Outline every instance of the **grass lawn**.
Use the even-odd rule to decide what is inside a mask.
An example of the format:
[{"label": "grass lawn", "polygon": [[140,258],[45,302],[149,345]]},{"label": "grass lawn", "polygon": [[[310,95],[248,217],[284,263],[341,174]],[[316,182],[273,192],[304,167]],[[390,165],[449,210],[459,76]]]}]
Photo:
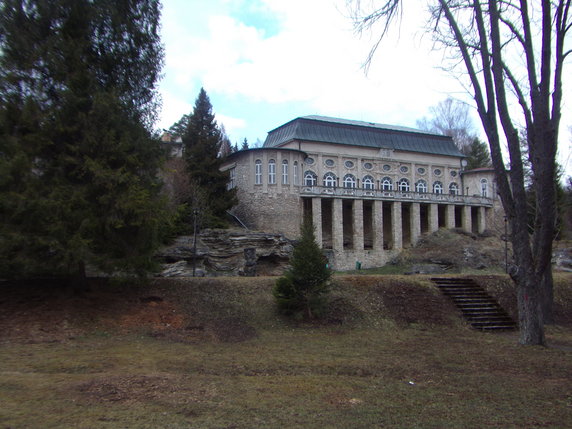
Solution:
[{"label": "grass lawn", "polygon": [[[146,329],[124,331],[119,325],[103,324],[111,315],[96,320],[98,328],[56,340],[43,338],[6,338],[0,342],[0,428],[370,428],[374,427],[469,428],[496,427],[501,428],[572,427],[572,327],[556,326],[548,329],[549,347],[518,347],[516,334],[485,334],[444,318],[398,322],[383,313],[383,305],[370,305],[386,315],[376,322],[365,316],[340,323],[294,325],[276,316],[259,291],[268,290],[268,280],[241,283],[223,302],[213,302],[218,283],[202,282],[197,288],[204,296],[200,299],[188,291],[186,304],[168,311],[176,313],[182,311],[199,315],[175,332]],[[207,310],[215,307],[226,316],[239,317],[256,332],[236,341],[208,335]],[[149,312],[171,300],[163,288],[152,292],[163,296],[159,304],[154,300],[126,300],[133,306],[144,305]],[[356,311],[367,314],[366,301],[381,295],[361,293],[363,303],[352,302]]]}]

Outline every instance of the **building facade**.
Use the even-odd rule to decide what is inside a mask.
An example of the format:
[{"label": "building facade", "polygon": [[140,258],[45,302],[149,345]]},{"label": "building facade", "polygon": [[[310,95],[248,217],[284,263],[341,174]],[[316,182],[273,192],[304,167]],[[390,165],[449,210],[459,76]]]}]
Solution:
[{"label": "building facade", "polygon": [[229,186],[237,189],[239,203],[233,210],[233,214],[250,229],[279,232],[291,238],[296,238],[304,215],[311,217],[316,228],[316,237],[335,270],[352,269],[359,260],[363,268],[383,266],[405,247],[414,246],[422,235],[443,228],[460,228],[471,233],[483,233],[493,218],[497,204],[494,176],[492,169],[463,170],[464,157],[455,146],[451,138],[407,128],[317,116],[308,116],[295,119],[269,132],[263,147],[236,152],[229,156],[222,169],[229,171]]}]

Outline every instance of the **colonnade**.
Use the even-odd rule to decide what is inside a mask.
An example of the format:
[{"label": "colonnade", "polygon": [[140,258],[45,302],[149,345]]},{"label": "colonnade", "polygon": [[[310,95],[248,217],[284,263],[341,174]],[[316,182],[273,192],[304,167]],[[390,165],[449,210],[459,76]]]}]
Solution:
[{"label": "colonnade", "polygon": [[344,198],[316,198],[305,198],[304,207],[305,214],[312,217],[315,228],[317,242],[324,248],[342,251],[346,249],[363,250],[371,249],[376,250],[391,249],[396,250],[415,245],[423,234],[435,232],[440,228],[459,228],[470,233],[483,233],[486,228],[486,207],[480,206],[377,200],[350,199]]}]

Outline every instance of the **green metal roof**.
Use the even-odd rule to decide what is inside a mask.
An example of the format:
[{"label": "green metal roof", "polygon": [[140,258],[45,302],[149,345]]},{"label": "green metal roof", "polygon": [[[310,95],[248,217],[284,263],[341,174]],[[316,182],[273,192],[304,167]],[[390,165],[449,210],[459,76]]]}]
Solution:
[{"label": "green metal roof", "polygon": [[365,147],[391,149],[400,151],[417,152],[460,157],[464,156],[456,147],[451,137],[434,134],[410,128],[358,121],[311,115],[297,118],[269,132],[263,147],[279,147],[294,140],[331,143]]}]

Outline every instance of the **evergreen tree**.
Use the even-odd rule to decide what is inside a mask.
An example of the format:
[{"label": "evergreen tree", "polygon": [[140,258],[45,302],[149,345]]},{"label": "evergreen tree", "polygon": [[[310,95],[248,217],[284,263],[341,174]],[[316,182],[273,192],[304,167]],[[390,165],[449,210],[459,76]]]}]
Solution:
[{"label": "evergreen tree", "polygon": [[467,156],[467,164],[466,169],[470,170],[478,168],[489,167],[491,166],[491,161],[487,144],[481,141],[477,138],[474,138],[470,144],[462,148],[462,152]]},{"label": "evergreen tree", "polygon": [[222,140],[222,134],[220,129],[217,125],[209,98],[202,87],[196,100],[193,112],[189,117],[188,126],[182,137],[185,150],[184,154],[188,172],[192,181],[196,183],[202,190],[206,199],[203,203],[207,210],[201,214],[203,225],[209,227],[227,227],[226,212],[236,204],[236,189],[227,189],[228,179],[228,172],[221,172],[220,167],[223,161],[219,156],[220,144]]},{"label": "evergreen tree", "polygon": [[241,150],[245,150],[249,149],[249,144],[246,137],[245,139],[244,137],[244,139],[242,143]]},{"label": "evergreen tree", "polygon": [[158,140],[150,134],[156,111],[156,83],[160,73],[163,54],[159,34],[160,4],[154,0],[5,0],[0,6],[0,260],[0,273],[5,276],[49,274],[77,275],[84,280],[86,263],[111,271],[116,269],[142,271],[152,266],[151,255],[158,244],[160,228],[167,216],[159,196],[160,184],[156,178],[161,154]]},{"label": "evergreen tree", "polygon": [[329,281],[331,272],[327,265],[327,261],[316,241],[314,227],[311,219],[306,216],[301,227],[301,240],[296,244],[290,261],[291,267],[283,276],[277,280],[273,293],[279,308],[284,314],[312,318],[318,316],[323,309],[325,302],[325,296],[329,289]]},{"label": "evergreen tree", "polygon": [[185,133],[187,128],[189,124],[189,121],[190,115],[186,114],[184,115],[168,129],[168,132],[172,134],[172,136],[176,137],[180,137]]}]

